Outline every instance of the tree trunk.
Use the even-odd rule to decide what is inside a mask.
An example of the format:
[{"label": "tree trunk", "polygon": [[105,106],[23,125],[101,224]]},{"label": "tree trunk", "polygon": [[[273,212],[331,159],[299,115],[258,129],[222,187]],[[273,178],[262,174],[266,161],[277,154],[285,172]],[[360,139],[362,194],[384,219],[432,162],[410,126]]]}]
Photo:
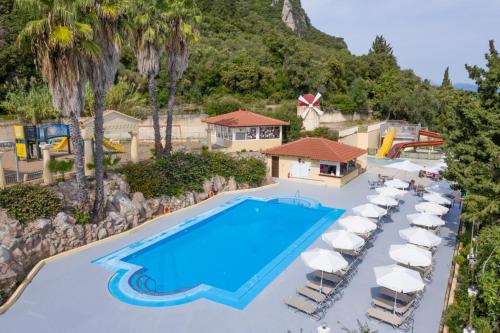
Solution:
[{"label": "tree trunk", "polygon": [[173,77],[175,74],[170,77],[169,91],[168,102],[167,114],[166,133],[166,142],[164,150],[164,155],[170,155],[172,151],[172,136],[173,118],[175,99],[177,83],[177,78]]},{"label": "tree trunk", "polygon": [[94,125],[95,155],[94,163],[95,169],[95,196],[92,213],[92,221],[98,221],[102,219],[104,214],[104,170],[103,161],[104,157],[103,142],[103,137],[104,133],[103,122],[104,105],[105,93],[94,91],[95,114]]},{"label": "tree trunk", "polygon": [[154,137],[155,157],[160,158],[163,152],[163,147],[161,141],[161,136],[159,118],[159,113],[157,99],[157,92],[155,75],[151,73],[148,77],[148,83],[150,103],[152,111],[152,117],[154,133]]},{"label": "tree trunk", "polygon": [[89,207],[89,201],[88,192],[86,186],[86,179],[84,171],[84,155],[83,140],[81,136],[79,117],[75,115],[72,111],[69,115],[71,138],[75,156],[75,163],[76,179],[78,190],[78,201],[81,209],[86,211]]}]

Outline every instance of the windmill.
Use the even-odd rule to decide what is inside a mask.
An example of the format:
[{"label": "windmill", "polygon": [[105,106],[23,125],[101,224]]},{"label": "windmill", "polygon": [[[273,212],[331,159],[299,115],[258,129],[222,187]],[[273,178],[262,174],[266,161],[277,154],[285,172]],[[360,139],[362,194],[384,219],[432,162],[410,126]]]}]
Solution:
[{"label": "windmill", "polygon": [[319,99],[320,99],[322,95],[318,92],[315,96],[308,94],[304,96],[301,95],[298,99],[300,107],[301,106],[306,106],[300,114],[300,116],[305,120],[307,116],[311,110],[317,113],[318,117],[322,116],[323,115],[323,111],[322,111],[318,108],[319,104]]}]

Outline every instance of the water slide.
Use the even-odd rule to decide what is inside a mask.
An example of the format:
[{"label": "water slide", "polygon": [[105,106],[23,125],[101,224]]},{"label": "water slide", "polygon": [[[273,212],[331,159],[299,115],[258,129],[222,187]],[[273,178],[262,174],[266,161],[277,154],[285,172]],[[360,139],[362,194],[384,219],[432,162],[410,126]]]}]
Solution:
[{"label": "water slide", "polygon": [[422,147],[439,146],[444,144],[444,140],[441,138],[440,134],[435,132],[424,130],[419,130],[419,137],[423,136],[434,139],[433,140],[421,141],[405,142],[397,143],[391,148],[387,154],[387,158],[393,159],[399,156],[400,152],[406,148],[413,147]]},{"label": "water slide", "polygon": [[107,148],[116,151],[120,152],[124,152],[126,147],[114,144],[108,139],[104,137],[103,140],[103,145]]},{"label": "water slide", "polygon": [[54,146],[51,148],[55,150],[60,150],[64,148],[68,143],[68,137],[64,137],[61,141]]},{"label": "water slide", "polygon": [[376,155],[377,158],[383,158],[388,152],[391,149],[392,145],[396,132],[394,128],[390,128],[387,132],[383,141],[383,142]]}]

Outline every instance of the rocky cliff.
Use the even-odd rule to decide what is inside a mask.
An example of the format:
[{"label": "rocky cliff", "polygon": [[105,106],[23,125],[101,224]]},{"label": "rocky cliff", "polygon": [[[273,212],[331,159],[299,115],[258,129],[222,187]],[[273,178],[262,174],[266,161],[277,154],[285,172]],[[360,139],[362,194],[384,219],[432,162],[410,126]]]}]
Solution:
[{"label": "rocky cliff", "polygon": [[282,20],[291,30],[300,34],[304,32],[310,25],[310,21],[301,5],[300,0],[283,0],[282,16],[281,14]]}]

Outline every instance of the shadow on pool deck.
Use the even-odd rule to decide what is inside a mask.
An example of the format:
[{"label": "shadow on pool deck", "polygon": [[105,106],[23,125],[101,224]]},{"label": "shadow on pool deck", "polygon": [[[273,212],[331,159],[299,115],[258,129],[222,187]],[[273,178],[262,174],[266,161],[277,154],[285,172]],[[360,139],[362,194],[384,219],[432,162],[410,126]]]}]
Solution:
[{"label": "shadow on pool deck", "polygon": [[[306,276],[310,271],[298,258],[273,281],[242,311],[205,300],[200,300],[187,304],[171,307],[151,308],[134,306],[120,302],[108,293],[107,284],[113,272],[91,264],[91,260],[165,229],[239,195],[232,194],[219,196],[212,200],[188,210],[166,217],[123,238],[115,239],[47,264],[34,279],[14,306],[0,317],[1,331],[10,333],[39,332],[63,333],[70,332],[135,332],[147,333],[158,332],[260,332],[299,332],[301,328],[306,332],[315,332],[320,323],[287,309],[283,302],[284,298],[294,295],[296,289],[306,283]],[[415,212],[414,205],[422,199],[407,193],[403,206],[386,221],[360,265],[356,274],[344,292],[343,297],[327,310],[324,320],[332,327],[334,332],[339,332],[341,327],[357,328],[356,321],[368,322],[370,327],[381,332],[394,332],[392,328],[366,318],[365,314],[370,305],[373,288],[377,287],[372,267],[393,263],[388,254],[390,244],[404,244],[397,231],[410,226],[405,215]],[[458,226],[459,209],[455,206],[445,218],[448,222],[441,230],[441,235],[444,239],[435,256],[435,265],[432,282],[427,285],[421,304],[415,311],[413,331],[417,333],[437,332],[441,316]],[[366,202],[366,195],[375,193],[367,188],[367,179],[374,179],[374,175],[366,173],[339,190],[321,185],[311,185],[284,180],[277,186],[252,192],[256,196],[293,195],[299,188],[301,195],[313,197],[325,205],[348,210],[345,215],[351,215],[350,208]],[[319,237],[311,246],[329,248]]]}]

